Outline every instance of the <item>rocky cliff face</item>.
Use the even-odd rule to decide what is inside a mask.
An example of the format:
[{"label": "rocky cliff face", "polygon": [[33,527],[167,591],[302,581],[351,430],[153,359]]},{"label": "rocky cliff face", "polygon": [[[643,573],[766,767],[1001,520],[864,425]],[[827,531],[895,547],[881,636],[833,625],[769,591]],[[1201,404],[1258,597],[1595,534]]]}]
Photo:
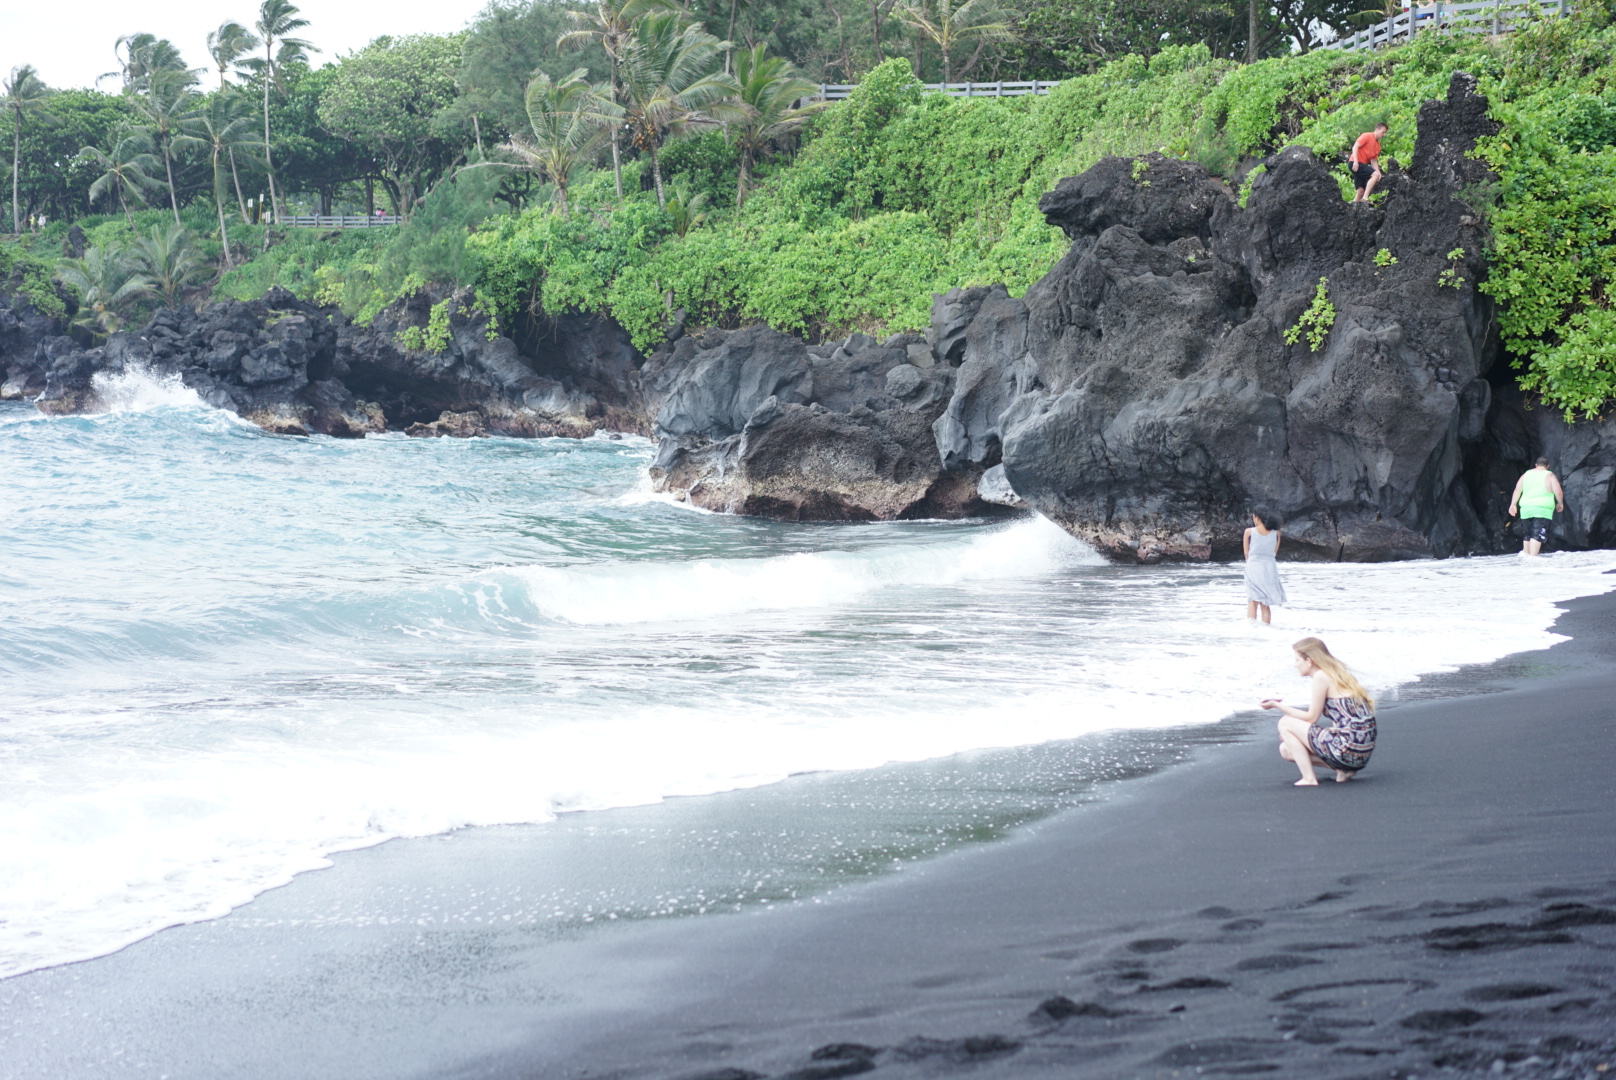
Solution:
[{"label": "rocky cliff face", "polygon": [[882,342],[858,333],[839,343],[813,347],[794,337],[761,327],[685,338],[647,362],[640,379],[661,443],[651,471],[656,486],[706,509],[795,520],[877,520],[960,516],[997,510],[977,493],[981,467],[944,468],[930,428],[949,399],[954,373],[950,366],[933,364],[933,349],[918,335],[895,335]]},{"label": "rocky cliff face", "polygon": [[[470,297],[421,292],[388,308],[368,327],[353,326],[336,311],[319,309],[276,287],[258,301],[213,303],[201,310],[161,310],[143,330],[113,334],[102,346],[84,350],[66,336],[46,336],[36,344],[30,362],[19,366],[19,380],[37,388],[36,406],[49,414],[99,410],[98,374],[138,369],[179,376],[210,405],[231,410],[272,432],[356,437],[393,428],[419,435],[587,436],[595,429],[589,417],[605,411],[591,394],[535,372],[509,339],[490,334],[487,318],[471,308]],[[446,345],[439,349],[406,347],[407,330],[423,331],[429,324],[434,303],[450,300]]]},{"label": "rocky cliff face", "polygon": [[[1326,559],[1372,560],[1492,549],[1497,540],[1478,513],[1464,466],[1481,448],[1493,395],[1486,376],[1497,352],[1490,302],[1474,288],[1484,268],[1480,221],[1459,198],[1463,186],[1485,178],[1467,154],[1477,137],[1495,130],[1470,78],[1457,74],[1445,102],[1427,102],[1420,115],[1418,147],[1411,169],[1388,177],[1380,207],[1345,204],[1330,168],[1299,146],[1268,159],[1242,210],[1231,191],[1194,164],[1153,154],[1139,161],[1110,157],[1046,195],[1041,208],[1074,241],[1068,255],[1020,301],[987,289],[966,331],[956,390],[935,429],[944,462],[998,463],[1020,498],[1114,558],[1146,560],[1236,557],[1250,507],[1261,503],[1284,517],[1288,551]],[[1285,338],[1313,302],[1321,279],[1335,315],[1320,348]]]},{"label": "rocky cliff face", "polygon": [[[65,328],[62,321],[38,310],[24,295],[0,287],[0,400],[18,400],[34,397],[44,390],[44,375],[35,362],[35,356],[42,342],[63,335]],[[64,300],[71,304],[72,298],[64,295]]]}]

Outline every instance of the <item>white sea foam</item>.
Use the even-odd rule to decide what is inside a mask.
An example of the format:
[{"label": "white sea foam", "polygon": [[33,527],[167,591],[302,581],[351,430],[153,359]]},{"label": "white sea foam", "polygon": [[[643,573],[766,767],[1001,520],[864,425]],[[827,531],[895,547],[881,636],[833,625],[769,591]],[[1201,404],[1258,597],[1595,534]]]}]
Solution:
[{"label": "white sea foam", "polygon": [[962,582],[1033,577],[1071,566],[1103,564],[1103,560],[1088,547],[1041,517],[959,539],[953,538],[863,551],[801,552],[772,558],[713,559],[679,562],[638,561],[583,568],[530,567],[520,572],[539,610],[548,617],[576,624],[606,625],[704,619],[753,611],[834,607],[881,589],[897,586],[946,586]]},{"label": "white sea foam", "polygon": [[130,365],[120,372],[97,372],[92,378],[92,385],[106,410],[113,413],[142,412],[165,408],[209,408],[194,390],[186,386],[178,373],[158,373],[139,365]]}]

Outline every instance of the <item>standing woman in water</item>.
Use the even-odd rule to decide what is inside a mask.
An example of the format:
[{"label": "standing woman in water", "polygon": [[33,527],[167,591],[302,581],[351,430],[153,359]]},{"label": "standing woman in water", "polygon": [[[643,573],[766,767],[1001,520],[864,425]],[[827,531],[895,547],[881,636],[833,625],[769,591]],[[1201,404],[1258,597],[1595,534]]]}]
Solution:
[{"label": "standing woman in water", "polygon": [[1252,512],[1253,526],[1244,531],[1243,546],[1246,561],[1245,582],[1248,596],[1247,619],[1256,619],[1260,615],[1263,623],[1271,624],[1271,607],[1285,604],[1287,597],[1277,571],[1276,558],[1281,538],[1279,519],[1269,511],[1256,510]]},{"label": "standing woman in water", "polygon": [[1284,714],[1278,722],[1281,757],[1296,763],[1302,775],[1295,786],[1318,786],[1315,765],[1334,768],[1336,782],[1347,782],[1366,765],[1375,746],[1377,730],[1373,699],[1347,667],[1332,655],[1321,639],[1308,636],[1293,645],[1298,673],[1310,680],[1310,704],[1306,710],[1282,704],[1279,699],[1264,699],[1260,704],[1263,709],[1277,709]]}]

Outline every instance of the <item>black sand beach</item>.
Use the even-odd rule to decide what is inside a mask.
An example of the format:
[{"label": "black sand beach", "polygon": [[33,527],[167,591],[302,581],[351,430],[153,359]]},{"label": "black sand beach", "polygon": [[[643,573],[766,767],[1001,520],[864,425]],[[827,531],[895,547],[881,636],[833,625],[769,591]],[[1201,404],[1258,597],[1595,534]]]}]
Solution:
[{"label": "black sand beach", "polygon": [[430,873],[455,873],[453,844],[408,841],[339,857],[335,870],[306,876],[217,922],[173,929],[114,956],[0,982],[0,1077],[639,1077],[818,1080],[872,1071],[890,1077],[945,1075],[1131,1077],[1258,1074],[1394,1078],[1473,1074],[1594,1079],[1616,1067],[1616,596],[1570,602],[1556,628],[1573,641],[1422,683],[1381,707],[1381,748],[1360,780],[1297,791],[1265,719],[1232,719],[1186,763],[1106,786],[1102,798],[986,844],[806,902],[751,909],[735,917],[656,920],[512,949],[510,936],[470,929],[452,939],[396,924],[323,932],[308,925],[339,883],[352,898]]}]

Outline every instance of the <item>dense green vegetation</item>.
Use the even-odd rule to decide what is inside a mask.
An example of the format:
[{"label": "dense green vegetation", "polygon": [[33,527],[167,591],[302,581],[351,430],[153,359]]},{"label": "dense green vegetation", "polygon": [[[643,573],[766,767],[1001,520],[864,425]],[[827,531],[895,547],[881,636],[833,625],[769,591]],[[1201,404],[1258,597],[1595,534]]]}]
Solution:
[{"label": "dense green vegetation", "polygon": [[[1043,274],[1067,246],[1036,210],[1052,183],[1111,154],[1163,153],[1196,160],[1232,181],[1240,164],[1294,142],[1335,157],[1378,119],[1389,122],[1388,156],[1409,161],[1420,102],[1443,94],[1453,70],[1475,72],[1505,130],[1480,150],[1501,180],[1466,197],[1492,224],[1490,292],[1502,302],[1504,336],[1528,387],[1567,412],[1594,416],[1616,399],[1616,318],[1607,299],[1616,257],[1616,43],[1611,0],[1586,0],[1572,19],[1547,18],[1501,38],[1433,35],[1382,53],[1293,52],[1243,64],[1245,5],[1179,11],[1169,0],[1122,9],[1103,0],[1063,0],[1026,9],[982,0],[959,23],[1010,27],[942,45],[925,30],[952,0],[883,0],[827,31],[819,4],[702,2],[657,24],[657,0],[597,0],[572,19],[561,0],[496,3],[462,36],[386,39],[318,70],[289,39],[268,61],[216,52],[220,89],[194,90],[156,42],[128,42],[124,94],[54,94],[49,124],[28,113],[17,143],[64,166],[20,171],[24,199],[62,215],[24,239],[37,256],[58,257],[68,217],[79,217],[99,260],[151,278],[152,227],[165,216],[140,204],[176,208],[195,250],[218,264],[213,294],[251,298],[277,283],[367,320],[393,299],[429,283],[470,284],[511,333],[563,310],[611,313],[648,349],[673,311],[683,307],[694,325],[761,322],[816,337],[922,328],[933,291],[999,281],[1018,293]],[[255,221],[268,161],[245,143],[224,154],[197,116],[232,98],[268,105],[279,191],[290,208],[368,210],[381,199],[411,218],[397,229],[338,232],[267,228]],[[1049,96],[969,100],[922,92],[915,59],[926,77],[1008,75],[1069,75]],[[1266,9],[1255,51],[1283,53],[1302,41],[1307,18],[1350,29],[1347,11],[1300,3]],[[854,97],[813,114],[795,108],[802,75],[833,78],[862,74]],[[153,286],[135,290],[99,329],[185,296]],[[100,184],[101,217],[87,217],[89,188],[120,160],[147,178]],[[684,49],[702,62],[671,81],[668,49]],[[726,59],[719,35],[756,42],[756,48]],[[661,51],[636,44],[636,33],[655,23]],[[88,160],[67,149],[80,137],[102,155]],[[160,121],[177,99],[182,106],[168,135]],[[286,0],[265,0],[293,20]]]}]

